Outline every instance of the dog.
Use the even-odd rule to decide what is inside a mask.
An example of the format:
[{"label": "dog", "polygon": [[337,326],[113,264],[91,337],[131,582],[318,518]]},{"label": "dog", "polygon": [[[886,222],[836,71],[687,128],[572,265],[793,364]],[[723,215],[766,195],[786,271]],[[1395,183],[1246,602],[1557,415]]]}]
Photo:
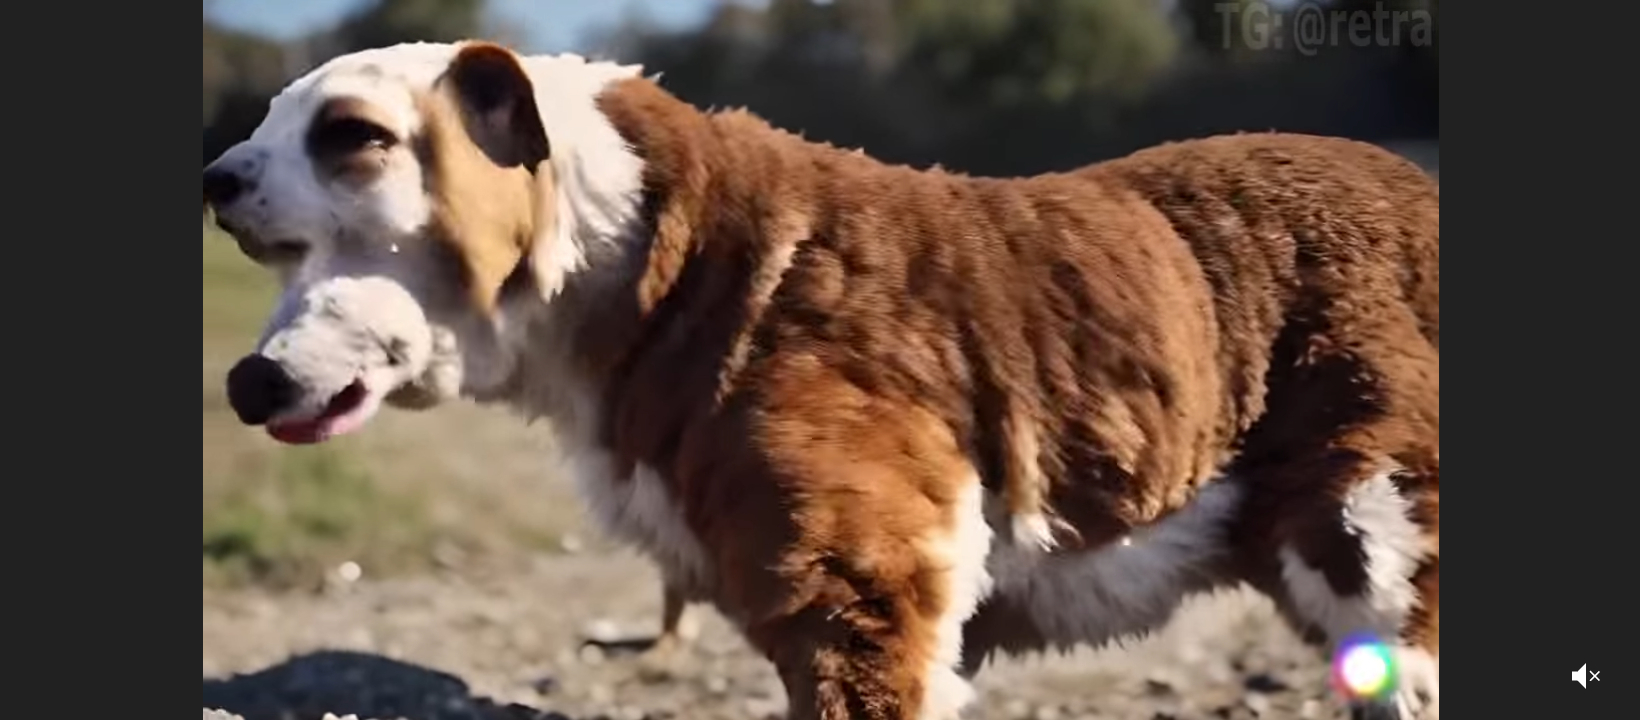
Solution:
[{"label": "dog", "polygon": [[680,598],[714,605],[780,672],[793,718],[950,719],[973,701],[970,679],[992,655],[1105,643],[1159,628],[1186,596],[1244,584],[1264,593],[1321,657],[1362,633],[1389,644],[1400,670],[1392,693],[1349,701],[1357,717],[1438,719],[1439,188],[1415,166],[1377,147],[1342,139],[1275,133],[1234,134],[1166,144],[1070,172],[1004,180],[890,165],[858,152],[805,141],[740,110],[704,113],[670,94],[638,67],[565,56],[524,56],[489,42],[396,45],[337,57],[285,87],[253,134],[204,169],[204,194],[220,225],[285,288],[255,349],[227,373],[228,397],[240,420],[286,443],[311,443],[360,428],[384,404],[420,410],[463,397],[550,420],[580,492],[607,531],[649,553]]}]

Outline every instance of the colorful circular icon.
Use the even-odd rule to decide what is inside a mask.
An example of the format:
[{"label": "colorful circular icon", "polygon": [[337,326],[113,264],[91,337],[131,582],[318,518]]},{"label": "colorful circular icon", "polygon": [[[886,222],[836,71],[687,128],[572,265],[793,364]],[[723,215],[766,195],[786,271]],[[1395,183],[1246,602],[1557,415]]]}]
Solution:
[{"label": "colorful circular icon", "polygon": [[1387,644],[1371,636],[1353,636],[1340,643],[1332,665],[1332,677],[1335,688],[1347,698],[1355,700],[1381,700],[1387,698],[1394,690],[1397,678],[1397,672],[1394,649]]}]

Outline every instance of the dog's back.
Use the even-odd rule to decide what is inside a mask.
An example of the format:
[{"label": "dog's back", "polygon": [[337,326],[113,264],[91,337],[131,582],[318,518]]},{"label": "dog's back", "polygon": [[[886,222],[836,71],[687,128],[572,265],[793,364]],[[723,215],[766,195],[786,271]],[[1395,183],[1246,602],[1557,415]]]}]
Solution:
[{"label": "dog's back", "polygon": [[1355,252],[1367,252],[1399,269],[1398,282],[1410,307],[1418,314],[1425,338],[1439,348],[1439,188],[1435,180],[1412,162],[1378,146],[1342,138],[1279,133],[1246,133],[1161,145],[1088,167],[1079,174],[1129,187],[1168,216],[1179,235],[1189,241],[1207,270],[1227,269],[1229,256],[1247,251],[1236,243],[1271,241],[1265,252],[1287,253],[1312,267],[1321,263],[1350,264]]}]

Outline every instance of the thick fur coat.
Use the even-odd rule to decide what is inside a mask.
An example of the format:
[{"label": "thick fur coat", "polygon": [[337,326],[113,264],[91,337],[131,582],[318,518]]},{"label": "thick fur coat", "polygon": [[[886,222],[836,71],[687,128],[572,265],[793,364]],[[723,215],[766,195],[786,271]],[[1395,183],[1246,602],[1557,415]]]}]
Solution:
[{"label": "thick fur coat", "polygon": [[[459,392],[553,419],[595,512],[611,531],[651,552],[676,590],[720,608],[780,669],[795,718],[953,718],[970,696],[967,678],[990,652],[1100,642],[1157,628],[1189,593],[1246,582],[1271,596],[1297,628],[1328,648],[1362,631],[1394,644],[1406,670],[1396,695],[1359,704],[1410,719],[1438,717],[1439,201],[1437,186],[1412,164],[1370,145],[1335,138],[1252,133],[1173,143],[1068,173],[1002,180],[888,165],[861,153],[808,142],[743,112],[702,113],[651,81],[607,66],[518,57],[488,44],[377,51],[321,70],[290,99],[351,93],[394,138],[363,164],[342,144],[314,168],[352,168],[319,184],[364,194],[408,218],[412,204],[366,171],[420,173],[426,209],[412,230],[340,228],[394,247],[376,269],[403,287],[370,291],[431,329],[412,332],[410,359],[350,385],[438,396],[429,368],[468,367]],[[291,368],[333,350],[327,335],[276,329],[262,355]],[[279,225],[218,198],[218,213],[254,244],[257,224]],[[365,63],[408,92],[339,90]],[[335,279],[303,260],[309,298]],[[275,156],[315,151],[278,145],[271,132],[258,148]]]}]

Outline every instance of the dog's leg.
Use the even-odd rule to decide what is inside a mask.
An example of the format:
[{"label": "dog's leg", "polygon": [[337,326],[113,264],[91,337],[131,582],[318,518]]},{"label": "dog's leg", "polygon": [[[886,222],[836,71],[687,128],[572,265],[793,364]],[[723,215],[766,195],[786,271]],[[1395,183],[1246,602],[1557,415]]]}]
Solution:
[{"label": "dog's leg", "polygon": [[1388,648],[1392,680],[1378,692],[1350,696],[1351,712],[1359,720],[1439,720],[1439,359],[1433,347],[1423,340],[1411,315],[1382,309],[1307,335],[1295,333],[1286,340],[1296,368],[1282,387],[1272,389],[1265,419],[1251,431],[1238,469],[1250,490],[1236,544],[1249,558],[1253,583],[1273,597],[1282,613],[1307,640],[1324,647],[1330,660],[1340,661],[1339,652],[1357,641],[1377,642]]},{"label": "dog's leg", "polygon": [[648,653],[652,655],[668,655],[695,639],[697,628],[692,621],[694,617],[687,615],[688,603],[683,593],[670,582],[663,582],[663,610],[661,620],[661,630],[654,644]]},{"label": "dog's leg", "polygon": [[[1376,473],[1349,491],[1344,500],[1339,526],[1357,541],[1358,550],[1338,546],[1307,549],[1296,544],[1281,550],[1282,581],[1297,613],[1308,625],[1324,633],[1329,654],[1335,663],[1343,662],[1343,644],[1354,638],[1386,644],[1391,655],[1392,687],[1379,696],[1351,700],[1352,717],[1358,720],[1437,720],[1439,716],[1438,547],[1437,529],[1430,520],[1438,510],[1432,497],[1425,501],[1416,487],[1427,480],[1433,493],[1433,475],[1419,476],[1400,470]],[[1366,578],[1363,586],[1340,578],[1356,573]]]},{"label": "dog's leg", "polygon": [[1439,720],[1439,604],[1438,461],[1424,467],[1406,468],[1386,462],[1373,466],[1358,466],[1358,480],[1344,490],[1341,498],[1312,497],[1310,502],[1293,501],[1283,513],[1266,558],[1268,572],[1260,587],[1273,596],[1286,619],[1310,642],[1324,648],[1330,661],[1342,662],[1341,652],[1361,641],[1383,644],[1389,652],[1392,683],[1375,694],[1357,695],[1348,700],[1355,720]]},{"label": "dog's leg", "polygon": [[[1368,471],[1336,501],[1315,499],[1300,511],[1298,502],[1290,506],[1267,561],[1264,581],[1256,584],[1274,598],[1281,613],[1307,641],[1320,647],[1334,664],[1342,662],[1341,653],[1361,642],[1380,643],[1389,651],[1391,682],[1374,692],[1347,698],[1353,720],[1439,720],[1438,468],[1410,470],[1386,466]],[[1371,664],[1377,656],[1369,652],[1353,657]]]},{"label": "dog's leg", "polygon": [[[790,447],[767,447],[789,539],[773,552],[772,608],[745,625],[747,637],[775,663],[785,684],[792,720],[956,720],[974,691],[960,672],[963,624],[972,614],[990,585],[985,567],[992,532],[982,516],[982,484],[944,426],[918,413],[864,399],[859,416],[836,410],[859,397],[829,395],[824,411],[771,419],[768,434],[802,439]],[[734,585],[751,587],[765,580],[740,580]]]}]

